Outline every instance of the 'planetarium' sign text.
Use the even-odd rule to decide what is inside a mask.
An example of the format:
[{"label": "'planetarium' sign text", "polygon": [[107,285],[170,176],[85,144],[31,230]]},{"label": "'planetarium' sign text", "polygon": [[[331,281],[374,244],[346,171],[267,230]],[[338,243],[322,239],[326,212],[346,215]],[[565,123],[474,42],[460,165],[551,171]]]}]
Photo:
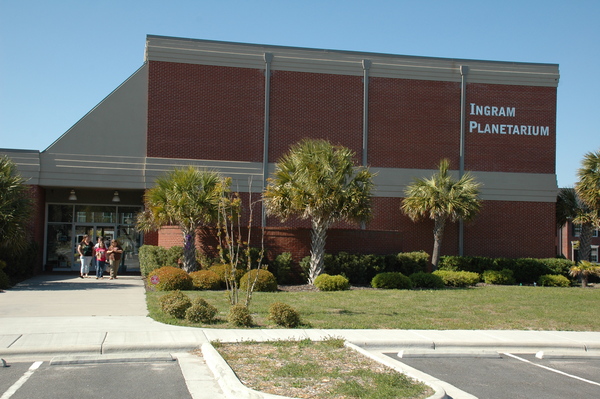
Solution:
[{"label": "'planetarium' sign text", "polygon": [[[469,123],[469,132],[496,134],[521,135],[540,136],[549,136],[549,126],[544,126],[514,124],[502,123],[504,124],[484,123],[479,123],[476,121],[471,120]],[[513,107],[481,106],[474,103],[470,103],[470,115],[496,116],[499,117],[516,117],[516,109]]]}]

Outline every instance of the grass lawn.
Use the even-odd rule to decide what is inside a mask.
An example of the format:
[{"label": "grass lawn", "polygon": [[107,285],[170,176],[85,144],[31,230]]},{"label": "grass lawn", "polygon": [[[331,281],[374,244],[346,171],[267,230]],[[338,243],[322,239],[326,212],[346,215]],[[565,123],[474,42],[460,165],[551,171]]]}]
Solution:
[{"label": "grass lawn", "polygon": [[[600,303],[600,289],[562,288],[517,286],[486,286],[466,289],[422,290],[389,290],[357,289],[335,292],[278,292],[272,293],[254,292],[250,308],[256,328],[278,328],[268,317],[268,308],[274,302],[283,302],[299,310],[303,324],[298,328],[339,329],[491,329],[586,331],[600,331],[600,318],[597,313]],[[164,323],[209,328],[235,328],[226,321],[229,305],[226,291],[185,291],[188,296],[200,296],[219,309],[218,322],[211,324],[195,324],[163,314],[158,304],[158,299],[164,292],[147,291],[147,300],[150,317]]]}]

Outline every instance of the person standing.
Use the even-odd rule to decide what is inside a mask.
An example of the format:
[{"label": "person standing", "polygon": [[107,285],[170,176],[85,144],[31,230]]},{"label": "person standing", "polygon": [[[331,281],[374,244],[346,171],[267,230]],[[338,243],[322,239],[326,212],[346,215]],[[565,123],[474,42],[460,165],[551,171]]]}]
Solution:
[{"label": "person standing", "polygon": [[78,244],[77,250],[80,256],[81,264],[80,274],[80,278],[88,277],[89,271],[90,266],[93,258],[94,250],[94,245],[91,241],[89,235],[84,235],[82,241]]},{"label": "person standing", "polygon": [[104,269],[107,259],[107,249],[105,245],[104,241],[100,240],[97,245],[95,249],[96,265],[96,279],[103,278]]},{"label": "person standing", "polygon": [[118,241],[113,239],[110,246],[107,251],[110,268],[110,279],[117,279],[118,270],[122,256],[123,250]]}]

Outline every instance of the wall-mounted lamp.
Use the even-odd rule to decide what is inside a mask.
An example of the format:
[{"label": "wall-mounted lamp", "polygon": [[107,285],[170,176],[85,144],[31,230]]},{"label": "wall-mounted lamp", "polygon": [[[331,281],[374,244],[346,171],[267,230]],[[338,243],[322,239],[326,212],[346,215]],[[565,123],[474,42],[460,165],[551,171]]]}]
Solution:
[{"label": "wall-mounted lamp", "polygon": [[68,200],[72,201],[76,201],[77,199],[76,193],[75,190],[71,190],[69,195]]},{"label": "wall-mounted lamp", "polygon": [[118,191],[116,191],[115,190],[114,195],[112,199],[112,202],[120,202],[120,199]]}]

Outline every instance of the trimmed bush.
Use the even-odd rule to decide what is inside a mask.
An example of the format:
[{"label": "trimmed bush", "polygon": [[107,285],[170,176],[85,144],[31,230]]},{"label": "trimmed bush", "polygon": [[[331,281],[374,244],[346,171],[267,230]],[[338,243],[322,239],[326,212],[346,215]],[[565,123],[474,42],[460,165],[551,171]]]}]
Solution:
[{"label": "trimmed bush", "polygon": [[397,272],[384,272],[376,275],[371,281],[371,285],[373,288],[394,289],[411,289],[413,285],[410,278],[401,273]]},{"label": "trimmed bush", "polygon": [[273,320],[276,324],[288,328],[292,328],[297,327],[300,323],[300,316],[298,311],[289,305],[281,302],[276,302],[271,304],[269,308],[269,319]]},{"label": "trimmed bush", "polygon": [[[253,291],[258,292],[273,292],[277,291],[277,281],[272,273],[267,270],[263,269],[253,269],[248,272],[241,277],[240,282],[240,289],[244,290],[248,290],[252,285],[254,283],[254,287]],[[256,278],[256,282],[254,282]]]},{"label": "trimmed bush", "polygon": [[515,281],[512,270],[504,269],[500,271],[494,270],[488,270],[483,273],[483,279],[486,284],[506,285],[510,285],[515,284]]},{"label": "trimmed bush", "polygon": [[176,291],[170,292],[160,297],[159,302],[162,310],[166,313],[177,318],[183,319],[186,315],[186,311],[192,304],[188,296],[181,292],[182,291]]},{"label": "trimmed bush", "polygon": [[194,287],[192,278],[184,270],[170,266],[166,266],[153,270],[148,277],[148,281],[151,281],[155,275],[158,279],[158,283],[153,286],[159,291],[188,290],[192,290]]},{"label": "trimmed bush", "polygon": [[242,304],[236,304],[231,307],[228,316],[228,321],[232,324],[236,326],[243,327],[250,327],[254,324],[248,308]]},{"label": "trimmed bush", "polygon": [[167,249],[165,255],[165,262],[162,266],[170,266],[179,267],[182,262],[183,254],[183,246],[174,246]]},{"label": "trimmed bush", "polygon": [[432,274],[440,277],[443,281],[444,285],[451,287],[464,287],[473,286],[477,284],[481,279],[481,275],[475,272],[459,271],[441,270],[437,270]]},{"label": "trimmed bush", "polygon": [[567,277],[560,275],[541,275],[538,281],[538,285],[542,286],[555,287],[567,287],[571,286],[571,282]]},{"label": "trimmed bush", "polygon": [[10,281],[8,276],[0,267],[0,289],[6,289],[10,287]]},{"label": "trimmed bush", "polygon": [[442,278],[438,275],[424,272],[417,272],[419,273],[414,273],[409,276],[414,288],[435,289],[441,289],[445,287],[445,284]]},{"label": "trimmed bush", "polygon": [[195,323],[209,323],[214,322],[216,316],[218,312],[217,308],[211,305],[204,299],[200,297],[195,297],[192,301],[191,306],[186,310],[185,315],[186,320]]},{"label": "trimmed bush", "polygon": [[340,291],[349,289],[350,286],[349,281],[345,276],[339,275],[332,276],[328,274],[324,273],[315,278],[314,285],[321,291]]},{"label": "trimmed bush", "polygon": [[292,269],[293,263],[292,254],[289,252],[285,252],[278,255],[273,262],[269,265],[269,269],[275,276],[279,284],[290,284],[292,281]]},{"label": "trimmed bush", "polygon": [[219,277],[214,271],[208,270],[202,270],[189,273],[189,274],[192,279],[194,288],[198,290],[219,290],[222,286],[222,281]]},{"label": "trimmed bush", "polygon": [[540,259],[540,261],[544,263],[549,270],[550,270],[552,275],[561,275],[567,277],[569,276],[569,269],[576,264],[572,261],[567,259],[561,258],[548,258],[546,259]]},{"label": "trimmed bush", "polygon": [[153,270],[157,269],[166,265],[166,249],[162,247],[155,246],[149,245],[144,245],[139,248],[139,255],[140,270],[143,276],[148,276]]},{"label": "trimmed bush", "polygon": [[517,283],[530,284],[536,283],[541,276],[547,274],[553,274],[543,261],[539,259],[527,258],[521,258],[516,260],[516,264],[514,268],[511,268],[514,274],[514,277]]},{"label": "trimmed bush", "polygon": [[[208,270],[215,272],[218,276],[224,286],[226,282],[231,273],[231,266],[227,264],[217,264],[210,267]],[[235,272],[235,279],[238,283],[245,272],[245,269],[239,268]]]},{"label": "trimmed bush", "polygon": [[429,255],[423,251],[414,251],[416,252],[399,253],[395,256],[398,262],[395,266],[396,268],[395,270],[385,269],[388,271],[397,271],[402,273],[407,276],[416,273],[425,271],[427,267],[429,259]]}]

